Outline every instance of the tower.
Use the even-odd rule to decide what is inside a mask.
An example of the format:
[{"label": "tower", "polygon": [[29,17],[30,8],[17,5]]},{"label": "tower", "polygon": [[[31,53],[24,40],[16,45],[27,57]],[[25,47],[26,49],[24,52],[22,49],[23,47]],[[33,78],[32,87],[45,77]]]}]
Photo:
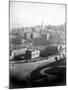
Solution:
[{"label": "tower", "polygon": [[47,40],[49,40],[50,34],[51,33],[47,33]]},{"label": "tower", "polygon": [[41,22],[41,28],[43,31],[44,27],[43,22]]}]

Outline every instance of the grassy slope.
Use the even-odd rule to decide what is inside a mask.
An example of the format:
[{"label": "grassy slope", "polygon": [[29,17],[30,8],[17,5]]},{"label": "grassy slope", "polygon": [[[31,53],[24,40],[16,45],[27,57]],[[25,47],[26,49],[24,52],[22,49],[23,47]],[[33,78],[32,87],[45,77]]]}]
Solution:
[{"label": "grassy slope", "polygon": [[13,76],[18,77],[18,79],[23,79],[30,78],[31,72],[37,68],[43,65],[45,65],[51,62],[52,62],[56,61],[54,59],[50,60],[51,59],[47,60],[44,60],[35,62],[25,63],[21,63],[17,64],[19,63],[13,65],[13,64],[8,65],[11,67],[9,67],[10,71],[10,75]]}]

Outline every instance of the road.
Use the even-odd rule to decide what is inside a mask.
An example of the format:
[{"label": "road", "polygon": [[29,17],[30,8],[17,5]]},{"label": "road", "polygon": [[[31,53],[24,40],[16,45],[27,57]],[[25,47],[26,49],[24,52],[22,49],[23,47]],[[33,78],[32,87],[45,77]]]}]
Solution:
[{"label": "road", "polygon": [[32,81],[34,84],[32,85],[36,86],[40,86],[41,83],[43,87],[43,85],[46,86],[52,85],[50,86],[59,85],[65,85],[66,83],[66,60],[64,59],[60,60],[49,64],[47,65],[43,65],[39,67],[31,73],[31,77]]}]

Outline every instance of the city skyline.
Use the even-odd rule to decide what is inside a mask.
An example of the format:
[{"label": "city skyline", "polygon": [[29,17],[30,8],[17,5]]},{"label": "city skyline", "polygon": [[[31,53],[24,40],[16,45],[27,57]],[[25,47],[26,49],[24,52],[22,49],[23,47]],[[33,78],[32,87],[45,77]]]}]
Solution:
[{"label": "city skyline", "polygon": [[65,6],[64,5],[50,4],[43,4],[31,3],[17,2],[10,2],[10,29],[14,28],[27,27],[38,25],[41,25],[42,22],[44,25],[60,25],[65,23]]}]

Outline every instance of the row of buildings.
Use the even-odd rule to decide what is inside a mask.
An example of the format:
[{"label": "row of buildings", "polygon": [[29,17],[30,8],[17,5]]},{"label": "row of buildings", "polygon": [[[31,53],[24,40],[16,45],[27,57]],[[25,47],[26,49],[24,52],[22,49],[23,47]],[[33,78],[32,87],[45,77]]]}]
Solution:
[{"label": "row of buildings", "polygon": [[[64,53],[64,56],[66,51],[65,50],[65,45],[61,46],[52,46],[47,48],[42,51],[41,52],[38,48],[34,47],[28,47],[16,50],[13,50],[11,56],[13,57],[11,58],[20,59],[21,58],[25,60],[25,59],[28,60],[36,58],[41,56],[46,57],[49,55],[54,54],[52,55],[58,54],[63,55]],[[52,50],[52,51],[51,52],[51,50]]]},{"label": "row of buildings", "polygon": [[40,53],[40,50],[36,48],[30,47],[32,48],[24,48],[16,50],[13,50],[11,55],[13,59],[14,58],[18,59],[22,57],[22,59],[26,59],[27,60],[39,57]]},{"label": "row of buildings", "polygon": [[25,38],[25,39],[28,38],[26,39],[31,39],[40,37],[41,34],[46,34],[47,32],[47,40],[48,38],[49,37],[51,32],[54,33],[56,32],[50,28],[48,28],[52,26],[44,26],[42,22],[41,25],[37,25],[32,27],[25,27],[19,28],[15,29],[17,28],[11,30],[13,31],[11,33],[15,35],[18,35]]}]

